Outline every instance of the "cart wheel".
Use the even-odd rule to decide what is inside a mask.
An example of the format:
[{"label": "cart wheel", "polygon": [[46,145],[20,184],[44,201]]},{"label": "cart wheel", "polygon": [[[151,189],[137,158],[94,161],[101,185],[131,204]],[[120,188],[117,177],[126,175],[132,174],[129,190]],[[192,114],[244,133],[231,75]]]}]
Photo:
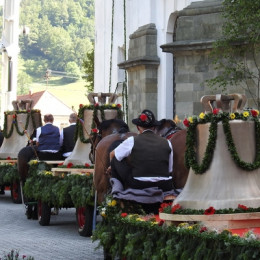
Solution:
[{"label": "cart wheel", "polygon": [[45,226],[49,225],[50,221],[51,213],[51,207],[46,203],[39,201],[38,202],[38,221],[41,226]]},{"label": "cart wheel", "polygon": [[78,230],[80,236],[88,237],[92,235],[93,217],[94,207],[89,205],[85,206],[87,207],[81,207],[76,209],[76,216],[79,229]]},{"label": "cart wheel", "polygon": [[20,185],[19,181],[14,181],[11,186],[11,196],[12,200],[15,204],[19,204],[22,203],[22,198]]}]

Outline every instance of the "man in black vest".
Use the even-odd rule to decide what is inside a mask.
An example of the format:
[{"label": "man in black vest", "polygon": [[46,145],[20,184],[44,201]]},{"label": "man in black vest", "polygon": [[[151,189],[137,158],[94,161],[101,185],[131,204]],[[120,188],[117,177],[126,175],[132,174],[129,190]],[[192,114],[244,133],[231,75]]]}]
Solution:
[{"label": "man in black vest", "polygon": [[63,140],[63,143],[61,149],[62,154],[64,159],[66,159],[72,152],[74,148],[75,144],[75,138],[74,138],[76,127],[77,115],[76,113],[72,113],[69,118],[70,126],[66,127],[61,131],[61,135]]},{"label": "man in black vest", "polygon": [[[154,128],[160,124],[155,118],[153,113],[149,110],[145,109],[138,118],[132,120],[132,123],[136,125],[139,133],[140,134],[134,137],[130,137],[124,141],[110,153],[111,167],[111,176],[120,180],[126,189],[127,188],[142,189],[152,187],[157,187],[165,191],[173,190],[172,177],[171,175],[173,162],[173,155],[171,143],[166,139],[159,136],[154,133]],[[127,160],[128,157],[129,163]]]},{"label": "man in black vest", "polygon": [[36,137],[37,153],[40,160],[63,160],[62,154],[61,154],[60,150],[62,142],[62,140],[59,129],[58,127],[53,125],[54,118],[52,114],[46,114],[45,116],[44,114],[44,119],[45,125],[36,129]]}]

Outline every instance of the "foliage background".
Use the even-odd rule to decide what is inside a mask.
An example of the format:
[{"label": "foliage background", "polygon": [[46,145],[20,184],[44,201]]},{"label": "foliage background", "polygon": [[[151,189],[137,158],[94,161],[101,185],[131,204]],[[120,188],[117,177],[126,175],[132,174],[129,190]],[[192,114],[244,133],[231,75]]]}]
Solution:
[{"label": "foliage background", "polygon": [[[25,35],[20,34],[19,41],[20,52],[19,59],[18,86],[18,94],[27,94],[29,90],[36,82],[42,85],[46,83],[46,79],[45,74],[48,68],[53,72],[51,76],[55,76],[54,71],[61,72],[54,82],[55,85],[62,85],[78,81],[85,73],[83,62],[87,58],[87,54],[92,52],[94,36],[94,0],[22,0],[20,6],[20,27],[26,26],[29,27],[29,34]],[[2,19],[3,11],[1,8],[0,13],[0,27],[3,24]],[[84,83],[81,81],[80,85],[84,86]]]},{"label": "foliage background", "polygon": [[245,92],[246,96],[251,98],[254,102],[248,102],[249,107],[255,107],[259,109],[260,105],[260,33],[259,35],[260,28],[259,17],[260,19],[260,0],[223,0],[223,17],[225,21],[222,28],[222,37],[216,41],[212,54],[213,61],[215,65],[215,69],[220,71],[218,76],[208,81],[208,86],[213,87],[222,92],[230,91]]}]

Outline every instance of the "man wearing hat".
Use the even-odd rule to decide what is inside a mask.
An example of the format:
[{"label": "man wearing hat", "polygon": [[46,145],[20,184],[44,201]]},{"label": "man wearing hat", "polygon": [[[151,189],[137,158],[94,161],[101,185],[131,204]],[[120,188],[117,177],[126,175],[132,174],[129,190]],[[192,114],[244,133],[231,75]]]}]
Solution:
[{"label": "man wearing hat", "polygon": [[165,191],[173,190],[172,177],[171,175],[173,162],[173,155],[171,143],[166,139],[154,133],[154,128],[161,124],[156,120],[152,111],[146,109],[140,114],[138,118],[132,120],[132,123],[136,125],[139,133],[136,137],[130,137],[124,141],[110,153],[111,169],[111,176],[120,180],[125,188],[142,189],[152,187],[157,187]]}]

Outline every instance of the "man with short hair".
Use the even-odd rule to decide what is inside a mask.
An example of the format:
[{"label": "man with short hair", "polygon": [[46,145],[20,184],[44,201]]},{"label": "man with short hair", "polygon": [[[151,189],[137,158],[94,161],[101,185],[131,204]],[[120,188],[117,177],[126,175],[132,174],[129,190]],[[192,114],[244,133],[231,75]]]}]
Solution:
[{"label": "man with short hair", "polygon": [[[132,120],[132,123],[136,125],[136,126],[140,135],[129,137],[110,153],[111,167],[111,172],[112,178],[116,178],[120,180],[125,188],[144,189],[144,188],[157,187],[164,191],[169,191],[173,189],[172,178],[171,174],[173,163],[173,153],[171,144],[168,140],[157,135],[153,132],[156,126],[161,124],[156,120],[152,111],[145,109],[137,118]],[[127,160],[128,157],[129,163]]]},{"label": "man with short hair", "polygon": [[36,131],[36,137],[37,153],[40,160],[62,160],[63,158],[60,151],[62,140],[59,129],[58,127],[53,125],[54,118],[52,114],[46,114],[45,116],[44,114],[44,119],[45,125],[41,127],[38,127]]},{"label": "man with short hair", "polygon": [[70,126],[66,127],[61,130],[61,138],[63,139],[63,143],[61,149],[62,156],[63,156],[65,160],[72,152],[74,148],[75,144],[75,133],[76,127],[77,115],[76,113],[72,113],[69,117]]}]

